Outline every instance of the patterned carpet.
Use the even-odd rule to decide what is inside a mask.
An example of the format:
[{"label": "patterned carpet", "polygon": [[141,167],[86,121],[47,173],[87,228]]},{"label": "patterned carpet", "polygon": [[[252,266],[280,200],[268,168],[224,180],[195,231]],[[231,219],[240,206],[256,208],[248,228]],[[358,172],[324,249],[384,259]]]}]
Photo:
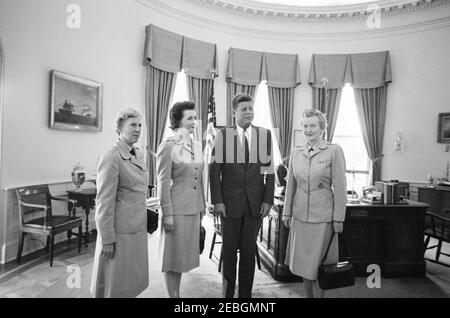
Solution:
[{"label": "patterned carpet", "polygon": [[[64,245],[58,248],[54,262],[54,267],[50,268],[47,256],[42,253],[24,258],[24,262],[19,266],[11,263],[0,267],[0,297],[13,298],[23,297],[52,298],[65,298],[69,297],[84,298],[91,297],[89,290],[94,249],[94,242],[87,248],[83,248],[79,255],[73,243],[70,250]],[[330,291],[326,293],[324,297],[343,298],[395,298],[399,297],[414,298],[450,298],[450,268],[427,261],[427,271],[425,277],[417,278],[409,278],[381,279],[381,288],[368,288],[364,277],[357,278],[355,286]],[[221,298],[221,276],[217,269],[217,259],[208,259],[208,253],[212,234],[211,219],[205,218],[204,223],[207,230],[206,246],[201,258],[199,267],[183,275],[181,285],[181,297],[198,298]],[[302,297],[303,287],[301,283],[282,283],[274,280],[265,268],[256,271],[253,292],[253,298],[297,298]],[[159,235],[155,233],[149,237],[149,256],[150,264],[149,268],[150,286],[138,297],[149,298],[167,298],[163,275],[159,269]],[[81,278],[78,282],[73,274],[79,270]],[[216,254],[218,256],[220,245],[216,245]],[[433,252],[429,251],[427,256],[432,257]],[[449,251],[450,246],[444,246]],[[447,259],[450,264],[450,258]]]}]

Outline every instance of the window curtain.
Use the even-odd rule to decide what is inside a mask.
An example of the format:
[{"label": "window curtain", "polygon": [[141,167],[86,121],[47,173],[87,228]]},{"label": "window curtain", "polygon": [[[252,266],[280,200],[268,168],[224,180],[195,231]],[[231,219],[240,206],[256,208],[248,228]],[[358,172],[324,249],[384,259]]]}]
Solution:
[{"label": "window curtain", "polygon": [[227,111],[227,120],[226,125],[230,127],[235,125],[234,118],[232,114],[232,98],[238,93],[246,93],[255,98],[258,86],[261,81],[261,76],[263,57],[263,53],[255,51],[245,50],[234,48],[230,48],[228,52],[228,60],[226,80],[227,82],[227,97],[226,101]]},{"label": "window curtain", "polygon": [[154,25],[148,25],[145,29],[146,35],[144,51],[144,64],[146,68],[145,110],[147,132],[147,148],[146,161],[149,172],[149,184],[156,185],[157,181],[156,166],[156,155],[158,147],[162,140],[167,120],[168,112],[172,99],[176,81],[176,75],[181,69],[183,41],[183,37],[179,35],[160,28]]},{"label": "window curtain", "polygon": [[295,87],[300,84],[300,69],[298,56],[295,54],[285,54],[263,53],[263,60],[262,79],[267,81],[269,102],[272,124],[275,130],[275,137],[278,143],[282,161],[282,163],[287,163],[291,152],[293,113],[294,105],[294,95]]},{"label": "window curtain", "polygon": [[200,123],[197,127],[197,139],[202,142],[202,146],[205,147],[206,141],[206,132],[208,121],[208,104],[213,92],[214,78],[218,76],[217,46],[213,44],[185,37],[184,36],[183,51],[183,58],[182,67],[185,71],[187,75],[188,93],[189,99],[195,102],[196,106],[197,119]]},{"label": "window curtain", "polygon": [[371,180],[373,185],[375,181],[381,180],[382,174],[383,143],[386,112],[387,90],[387,85],[392,82],[389,50],[388,51],[378,52],[359,54],[351,54],[350,58],[352,73],[352,86],[354,87],[355,101],[359,119],[362,129],[364,143],[369,157],[371,161]]},{"label": "window curtain", "polygon": [[383,155],[382,153],[386,110],[387,86],[377,87],[379,88],[354,89],[355,99],[359,121],[362,129],[363,139],[367,152],[372,164],[371,171],[371,181],[373,185],[375,181],[381,180],[382,160]]},{"label": "window curtain", "polygon": [[[387,87],[392,80],[389,51],[351,54],[313,55],[310,72],[309,82],[313,88],[313,102],[320,109],[327,113],[330,127],[327,131],[330,141],[333,135],[341,95],[339,91],[346,83],[350,83],[354,90],[356,105],[364,142],[367,152],[372,164],[371,171],[371,183],[381,179],[382,171],[382,152],[384,133],[384,125],[386,113]],[[324,98],[325,88],[328,92],[328,100],[326,103]]]},{"label": "window curtain", "polygon": [[328,142],[332,141],[336,125],[337,117],[339,109],[342,92],[342,88],[332,88],[330,89],[313,87],[313,107],[318,109],[327,115],[328,125],[326,132],[326,138],[325,138]]},{"label": "window curtain", "polygon": [[346,83],[351,81],[351,70],[349,67],[349,56],[346,54],[314,54],[312,58],[309,77],[309,83],[312,87],[312,107],[320,110],[327,116],[328,124],[326,132],[326,140],[331,141],[333,137],[336,124],[337,117],[339,110],[342,88]]},{"label": "window curtain", "polygon": [[279,54],[253,51],[230,48],[229,53],[227,76],[227,126],[234,126],[234,119],[232,115],[232,109],[231,102],[233,97],[236,93],[243,92],[248,93],[254,98],[256,94],[258,86],[261,81],[266,81],[268,86],[269,102],[272,123],[276,133],[274,134],[277,139],[283,161],[288,158],[291,150],[292,130],[292,126],[294,102],[294,91],[296,86],[300,84],[300,68],[297,54]]},{"label": "window curtain", "polygon": [[[171,32],[151,24],[145,27],[146,34],[144,54],[144,64],[147,69],[145,98],[146,104],[147,146],[147,155],[146,160],[149,171],[149,184],[156,184],[156,154],[158,147],[162,140],[167,121],[168,111],[171,104],[176,81],[176,74],[184,69],[187,75],[189,96],[196,104],[198,117],[202,122],[202,130],[206,130],[208,101],[212,91],[213,79],[218,74],[216,45],[196,40]],[[197,137],[202,138],[202,133]]]},{"label": "window curtain", "polygon": [[146,112],[147,134],[147,156],[146,160],[149,173],[149,183],[155,186],[157,181],[156,166],[156,157],[158,146],[162,141],[167,120],[168,112],[175,86],[176,80],[176,73],[168,72],[158,69],[152,66],[148,66],[147,69],[146,92]]}]

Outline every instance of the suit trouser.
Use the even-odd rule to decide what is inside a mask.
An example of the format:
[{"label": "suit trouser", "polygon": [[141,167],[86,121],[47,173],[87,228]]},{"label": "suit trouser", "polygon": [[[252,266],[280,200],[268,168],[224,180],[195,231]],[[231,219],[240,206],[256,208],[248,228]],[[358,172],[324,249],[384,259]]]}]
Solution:
[{"label": "suit trouser", "polygon": [[261,224],[261,217],[255,218],[251,215],[249,204],[247,203],[244,215],[240,218],[221,217],[222,229],[222,250],[223,272],[223,296],[226,298],[234,298],[236,275],[237,253],[239,249],[239,266],[238,289],[240,298],[251,298],[255,270],[256,240]]}]

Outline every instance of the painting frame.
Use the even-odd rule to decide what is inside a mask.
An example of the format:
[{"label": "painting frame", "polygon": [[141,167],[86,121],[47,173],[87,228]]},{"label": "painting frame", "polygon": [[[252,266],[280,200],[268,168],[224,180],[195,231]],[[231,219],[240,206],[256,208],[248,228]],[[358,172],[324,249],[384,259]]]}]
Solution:
[{"label": "painting frame", "polygon": [[50,74],[49,123],[49,128],[73,131],[94,132],[102,132],[103,99],[103,84],[93,80],[51,69]]},{"label": "painting frame", "polygon": [[437,138],[437,142],[440,143],[446,143],[446,144],[450,143],[450,112],[446,112],[448,113],[439,113],[438,116],[438,129],[437,134],[438,134]]}]

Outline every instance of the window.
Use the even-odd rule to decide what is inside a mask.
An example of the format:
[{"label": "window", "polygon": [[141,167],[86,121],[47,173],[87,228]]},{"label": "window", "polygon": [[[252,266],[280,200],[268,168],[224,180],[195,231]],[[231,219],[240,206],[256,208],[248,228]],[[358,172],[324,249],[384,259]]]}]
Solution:
[{"label": "window", "polygon": [[186,74],[182,71],[177,74],[177,75],[174,92],[171,104],[169,105],[169,109],[166,122],[166,126],[164,131],[163,140],[165,140],[165,139],[173,134],[173,132],[170,128],[170,111],[172,107],[176,102],[189,100],[188,99],[187,81]]},{"label": "window", "polygon": [[268,91],[267,86],[264,80],[259,86],[255,97],[254,110],[254,117],[253,124],[257,126],[263,127],[271,130],[274,152],[273,150],[274,164],[274,168],[281,163],[281,156],[278,143],[275,137],[277,129],[273,127],[271,117],[271,113],[269,103]]},{"label": "window", "polygon": [[365,147],[357,113],[353,89],[348,83],[342,90],[341,104],[337,118],[336,127],[333,138],[333,143],[339,144],[343,149],[346,161],[346,168],[347,186],[348,190],[354,190],[360,195],[361,195],[363,187],[369,184],[369,159]]}]

